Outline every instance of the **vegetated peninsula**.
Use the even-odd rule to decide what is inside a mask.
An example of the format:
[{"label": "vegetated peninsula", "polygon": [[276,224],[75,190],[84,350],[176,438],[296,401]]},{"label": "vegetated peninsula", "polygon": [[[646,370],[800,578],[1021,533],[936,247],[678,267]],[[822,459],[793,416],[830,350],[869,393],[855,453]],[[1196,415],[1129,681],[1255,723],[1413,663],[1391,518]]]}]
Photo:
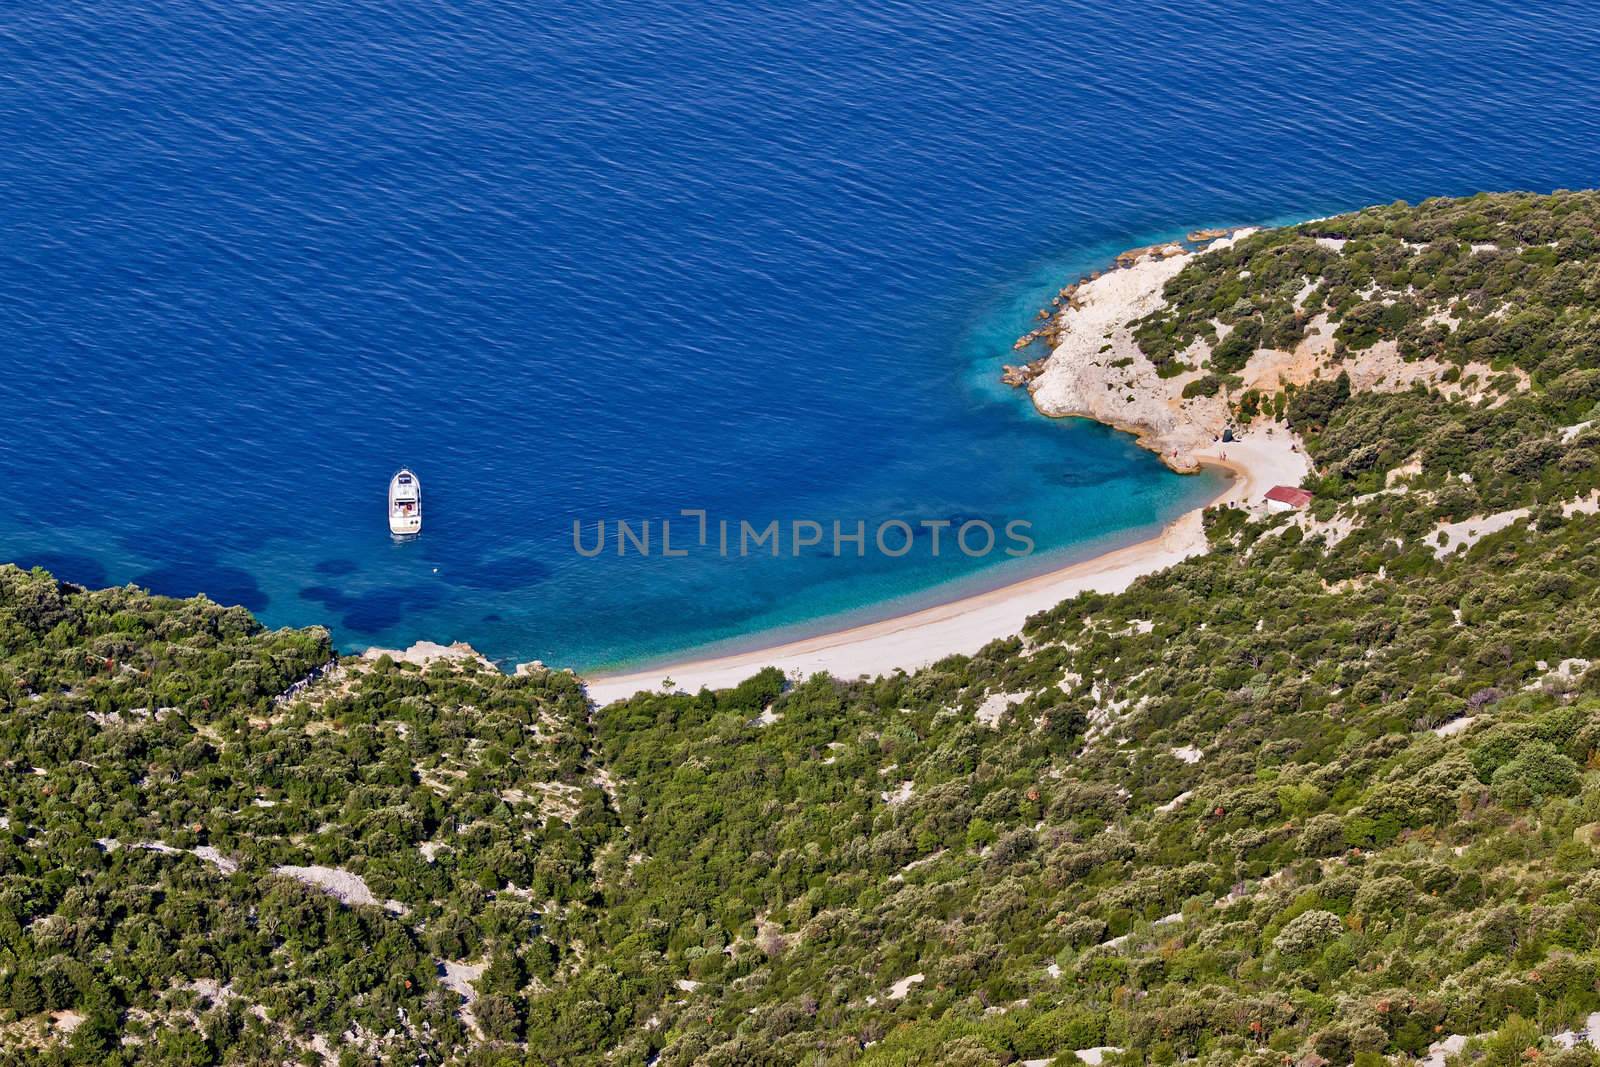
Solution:
[{"label": "vegetated peninsula", "polygon": [[[1284,422],[1290,402],[1318,404],[1331,380],[1348,392],[1404,392],[1420,385],[1453,400],[1528,388],[1530,369],[1506,360],[1502,346],[1515,343],[1501,320],[1526,313],[1554,312],[1546,293],[1529,309],[1482,288],[1489,273],[1500,283],[1497,262],[1518,264],[1509,272],[1522,282],[1541,267],[1565,277],[1560,236],[1531,245],[1509,219],[1495,219],[1507,206],[1475,201],[1432,201],[1415,210],[1401,204],[1269,231],[1243,229],[1208,241],[1202,254],[1179,242],[1126,252],[1119,267],[1064,289],[1047,324],[1018,341],[1022,350],[1040,339],[1054,342],[1049,356],[1006,370],[1006,381],[1028,387],[1039,410],[1048,415],[1087,417],[1126,429],[1178,470],[1193,470],[1227,431]],[[1287,420],[1296,433],[1307,428],[1305,417]]]},{"label": "vegetated peninsula", "polygon": [[[721,691],[643,693],[596,708],[572,674],[531,668],[507,677],[461,647],[337,658],[326,630],[265,631],[242,609],[62,584],[47,574],[0,567],[0,1058],[14,1062],[416,1062],[711,1065],[1291,1064],[1595,1064],[1600,1015],[1600,641],[1600,194],[1584,192],[1403,203],[1230,239],[1208,252],[1141,259],[1064,297],[1049,351],[1021,374],[1046,412],[1088,414],[1135,430],[1178,465],[1226,429],[1300,443],[1313,471],[1278,507],[1220,505],[1203,516],[1208,550],[1114,593],[1085,592],[1031,618],[1022,633],[908,674],[794,681],[771,669]],[[1092,319],[1102,297],[1144,268],[1164,274],[1135,312]]]}]

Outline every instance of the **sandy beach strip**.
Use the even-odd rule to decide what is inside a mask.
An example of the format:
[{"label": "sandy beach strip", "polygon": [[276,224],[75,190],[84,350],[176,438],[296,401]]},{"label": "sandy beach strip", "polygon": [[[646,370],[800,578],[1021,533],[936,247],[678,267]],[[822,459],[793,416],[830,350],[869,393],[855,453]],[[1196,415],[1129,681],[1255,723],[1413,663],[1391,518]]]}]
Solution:
[{"label": "sandy beach strip", "polygon": [[[1133,581],[1207,550],[1199,508],[1176,519],[1153,538],[1013,584],[885,620],[746,652],[669,664],[626,673],[593,675],[585,680],[590,698],[600,706],[645,690],[658,690],[668,677],[676,689],[694,692],[703,687],[728,688],[771,665],[798,681],[822,671],[843,679],[921,668],[952,654],[971,654],[994,639],[1019,633],[1026,619],[1084,591],[1115,593],[1126,589]],[[1238,440],[1195,452],[1204,464],[1228,469],[1235,478],[1213,503],[1256,505],[1273,485],[1298,485],[1308,470],[1306,456],[1282,427],[1274,433],[1255,429]]]}]

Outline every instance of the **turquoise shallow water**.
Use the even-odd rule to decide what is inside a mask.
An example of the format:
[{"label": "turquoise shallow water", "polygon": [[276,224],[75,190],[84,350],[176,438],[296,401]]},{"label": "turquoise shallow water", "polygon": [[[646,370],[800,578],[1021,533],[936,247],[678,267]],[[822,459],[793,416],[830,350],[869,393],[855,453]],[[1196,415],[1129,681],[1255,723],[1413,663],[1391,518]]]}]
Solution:
[{"label": "turquoise shallow water", "polygon": [[[183,3],[34,5],[0,25],[0,467],[0,558],[46,564],[80,582],[126,582],[246,604],[272,624],[330,623],[341,646],[465,638],[499,659],[594,665],[660,656],[777,627],[819,629],[991,583],[1133,538],[1210,496],[1216,485],[1171,475],[1124,436],[1078,422],[1050,423],[995,381],[999,364],[1049,293],[1122,249],[1194,226],[1304,217],[1398,197],[1594,184],[1600,19],[1588,4],[1556,16],[1489,5],[1394,4],[1381,19],[1304,4],[1118,5],[574,4],[556,9],[490,2],[470,7]],[[1030,520],[1041,552],[1031,559],[769,560],[582,558],[571,550],[571,521],[672,516],[687,506],[737,518]],[[402,463],[419,471],[429,494],[424,538],[394,547],[383,528],[384,484]]]}]

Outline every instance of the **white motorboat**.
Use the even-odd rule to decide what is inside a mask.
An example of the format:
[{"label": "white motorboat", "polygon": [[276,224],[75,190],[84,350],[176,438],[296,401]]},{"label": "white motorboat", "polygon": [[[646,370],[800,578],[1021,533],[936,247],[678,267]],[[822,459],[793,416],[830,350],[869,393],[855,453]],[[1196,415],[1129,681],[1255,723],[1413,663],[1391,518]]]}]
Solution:
[{"label": "white motorboat", "polygon": [[420,483],[415,474],[408,469],[401,469],[392,478],[389,486],[388,503],[389,527],[392,535],[399,538],[408,538],[421,534],[422,508]]}]

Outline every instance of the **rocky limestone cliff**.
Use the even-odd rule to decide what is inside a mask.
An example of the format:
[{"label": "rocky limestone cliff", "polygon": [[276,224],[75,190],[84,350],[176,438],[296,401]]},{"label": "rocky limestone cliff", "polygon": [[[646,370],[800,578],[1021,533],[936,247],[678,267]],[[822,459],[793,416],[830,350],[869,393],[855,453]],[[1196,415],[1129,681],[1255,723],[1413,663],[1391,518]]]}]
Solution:
[{"label": "rocky limestone cliff", "polygon": [[[1143,446],[1155,451],[1175,470],[1189,472],[1198,468],[1197,449],[1213,444],[1229,423],[1229,407],[1222,397],[1182,398],[1183,387],[1204,371],[1194,371],[1164,380],[1133,338],[1134,323],[1163,306],[1162,287],[1192,261],[1197,253],[1164,245],[1118,261],[1126,265],[1076,286],[1068,305],[1056,316],[1055,347],[1026,383],[1040,412],[1054,417],[1083,416],[1135,434]],[[1206,244],[1205,250],[1224,247],[1254,231],[1244,230]],[[1192,361],[1203,367],[1203,353],[1196,352]]]}]

